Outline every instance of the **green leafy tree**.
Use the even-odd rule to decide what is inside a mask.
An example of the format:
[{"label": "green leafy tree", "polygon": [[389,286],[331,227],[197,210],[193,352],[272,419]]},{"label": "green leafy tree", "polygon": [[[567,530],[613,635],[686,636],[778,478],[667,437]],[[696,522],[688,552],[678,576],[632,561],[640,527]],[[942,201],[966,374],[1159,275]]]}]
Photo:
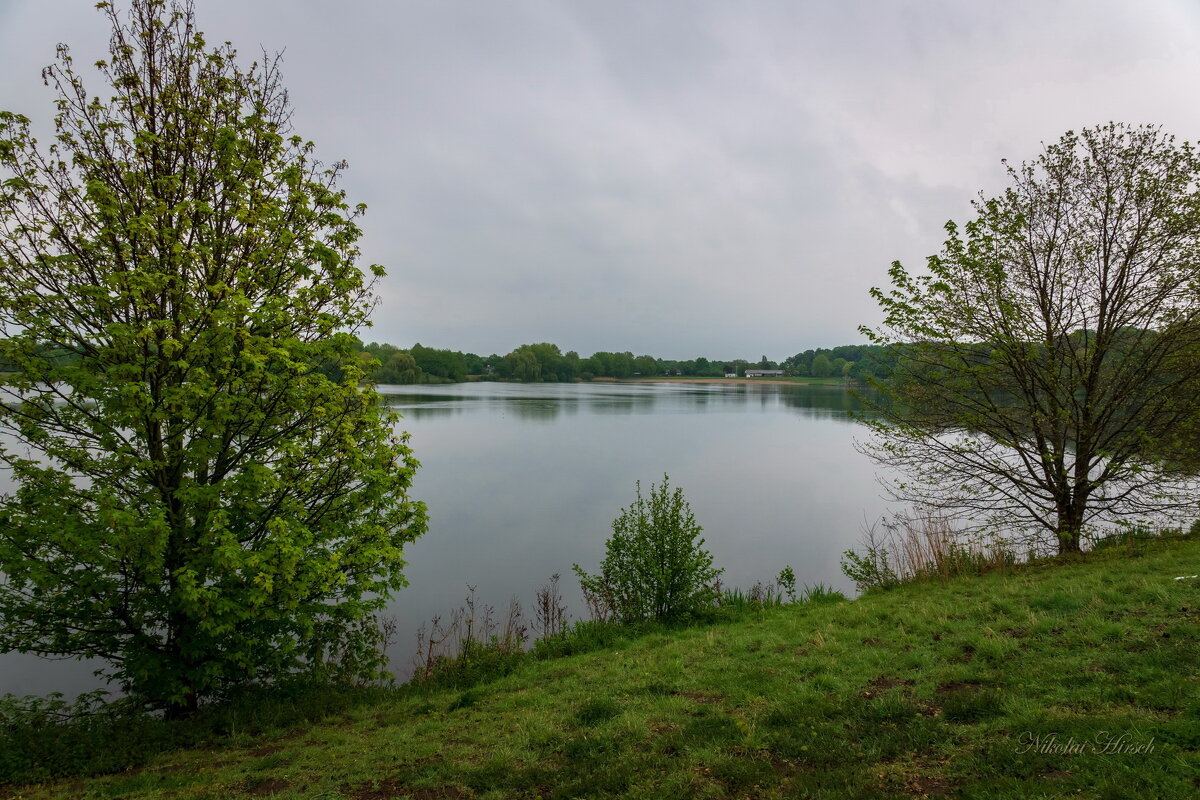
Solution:
[{"label": "green leafy tree", "polygon": [[1200,163],[1190,144],[1178,144],[1158,128],[1112,124],[1065,135],[1032,162],[1008,168],[1010,187],[1000,196],[975,202],[976,217],[962,228],[950,223],[942,254],[929,258],[927,275],[910,275],[898,262],[891,268],[892,291],[872,290],[886,317],[882,330],[863,329],[876,343],[894,345],[897,361],[883,387],[890,401],[878,405],[874,439],[865,450],[906,476],[892,488],[895,496],[1000,525],[1034,528],[1064,552],[1078,551],[1088,524],[1173,511],[1196,512],[1197,484],[1188,475],[1168,474],[1147,456],[1146,443],[1164,439],[1193,413],[1198,374],[1192,358],[1200,349]]},{"label": "green leafy tree", "polygon": [[618,378],[626,378],[631,376],[634,370],[634,358],[630,352],[618,353],[602,351],[594,353],[589,360],[593,368],[590,370],[596,375]]},{"label": "green leafy tree", "polygon": [[446,379],[452,381],[463,381],[467,373],[467,366],[465,357],[461,352],[444,349],[427,348],[417,343],[409,351],[421,373]]},{"label": "green leafy tree", "polygon": [[[26,117],[0,112],[0,263],[6,279],[0,298],[0,360],[17,365],[0,406],[0,429],[25,446],[0,452],[18,487],[0,501],[0,650],[106,659],[106,675],[176,717],[238,683],[267,681],[302,671],[324,676],[371,677],[383,666],[372,634],[376,610],[404,583],[402,549],[426,528],[424,507],[407,497],[417,463],[372,388],[360,385],[359,342],[351,334],[364,326],[374,302],[369,279],[357,265],[358,216],[336,184],[345,165],[314,161],[312,144],[289,132],[290,110],[276,59],[242,68],[231,45],[209,48],[196,28],[191,2],[134,0],[127,17],[101,2],[112,28],[109,60],[96,65],[113,92],[108,101],[89,96],[65,46],[44,77],[58,92],[56,135],[47,149],[37,146]],[[75,356],[69,361],[44,357],[45,341]]]},{"label": "green leafy tree", "polygon": [[377,375],[379,383],[404,385],[422,383],[424,379],[424,374],[411,354],[406,352],[397,350],[391,354],[378,370]]},{"label": "green leafy tree", "polygon": [[473,353],[465,353],[463,357],[466,368],[467,374],[472,375],[482,375],[485,371],[486,366],[485,361],[481,356]]},{"label": "green leafy tree", "polygon": [[568,351],[563,357],[559,367],[559,379],[563,381],[571,381],[575,379],[581,371],[582,360],[576,351]]},{"label": "green leafy tree", "polygon": [[558,346],[550,343],[522,344],[506,356],[508,374],[515,378],[528,382],[545,381],[572,381],[579,370],[580,360],[577,353],[572,351],[563,356]]},{"label": "green leafy tree", "polygon": [[538,382],[542,380],[541,366],[533,350],[525,346],[511,352],[505,359],[508,376],[526,382]]},{"label": "green leafy tree", "polygon": [[643,497],[639,481],[636,485],[636,500],[612,522],[613,535],[606,542],[606,553],[599,575],[589,575],[577,563],[573,567],[585,592],[603,601],[623,622],[630,623],[651,618],[664,621],[677,620],[694,614],[711,605],[716,595],[716,580],[723,570],[712,568],[713,559],[699,535],[703,529],[695,521],[693,513],[680,488],[671,491],[668,476],[664,474],[661,485],[652,484],[649,497]]},{"label": "green leafy tree", "polygon": [[859,383],[868,384],[874,376],[871,362],[865,361],[852,362],[847,366],[846,374],[848,378]]},{"label": "green leafy tree", "polygon": [[659,374],[658,362],[653,356],[643,355],[636,358],[633,363],[633,372],[645,376],[653,376]]}]

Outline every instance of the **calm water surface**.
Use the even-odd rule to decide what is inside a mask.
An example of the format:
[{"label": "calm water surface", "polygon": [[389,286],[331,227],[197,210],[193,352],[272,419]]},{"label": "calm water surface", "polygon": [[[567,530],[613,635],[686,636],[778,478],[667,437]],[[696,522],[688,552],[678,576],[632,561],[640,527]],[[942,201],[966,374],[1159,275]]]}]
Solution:
[{"label": "calm water surface", "polygon": [[[514,594],[528,610],[538,586],[558,572],[573,619],[584,614],[571,564],[593,571],[601,560],[613,517],[634,498],[634,481],[659,482],[664,472],[685,492],[726,584],[748,587],[756,581],[770,582],[785,564],[793,566],[799,583],[827,583],[847,591],[852,588],[838,568],[841,551],[858,544],[864,519],[875,519],[885,510],[872,463],[852,447],[865,431],[848,416],[858,405],[846,390],[830,386],[667,383],[512,384],[471,383],[440,386],[383,386],[380,391],[401,414],[420,464],[413,495],[429,504],[430,532],[407,549],[409,587],[397,594],[390,610],[399,627],[391,653],[395,672],[408,675],[418,626],[439,614],[447,618],[473,584],[481,600],[502,608]],[[14,654],[0,657],[0,693],[39,694],[56,691],[72,694],[99,686],[87,665],[72,661],[52,662]]]}]

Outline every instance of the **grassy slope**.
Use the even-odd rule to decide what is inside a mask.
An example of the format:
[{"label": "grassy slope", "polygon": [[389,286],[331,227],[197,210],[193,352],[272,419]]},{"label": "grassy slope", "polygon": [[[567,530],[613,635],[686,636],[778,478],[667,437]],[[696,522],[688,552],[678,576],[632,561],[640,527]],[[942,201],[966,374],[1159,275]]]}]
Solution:
[{"label": "grassy slope", "polygon": [[[1143,554],[1122,551],[1093,555],[1086,563],[1024,568],[1013,574],[907,586],[852,602],[771,609],[739,622],[645,637],[622,649],[529,664],[510,677],[465,691],[448,690],[406,697],[248,747],[177,752],[129,774],[11,790],[18,797],[324,798],[586,796],[695,797],[1191,797],[1200,795],[1200,580],[1175,581],[1174,576],[1200,572],[1200,541],[1157,543]],[[1079,743],[1083,752],[1065,755],[1028,749],[1030,734]],[[1095,738],[1124,735],[1126,745],[1154,748],[1142,753],[1092,753]]]}]

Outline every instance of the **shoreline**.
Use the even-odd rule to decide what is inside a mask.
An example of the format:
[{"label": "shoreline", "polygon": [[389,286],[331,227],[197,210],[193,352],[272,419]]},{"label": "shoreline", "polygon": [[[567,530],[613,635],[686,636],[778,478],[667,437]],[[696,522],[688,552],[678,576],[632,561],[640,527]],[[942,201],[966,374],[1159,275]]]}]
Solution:
[{"label": "shoreline", "polygon": [[603,377],[593,378],[591,382],[636,383],[700,383],[723,384],[762,384],[803,386],[808,385],[850,387],[849,383],[843,379],[830,379],[794,380],[767,378],[725,378],[703,377],[666,377],[626,378],[622,379]]},{"label": "shoreline", "polygon": [[[372,688],[345,694],[316,687],[308,694],[277,699],[265,694],[262,708],[230,708],[237,733],[195,733],[206,720],[172,722],[179,745],[156,719],[64,736],[54,727],[21,738],[0,796],[63,800],[84,796],[158,798],[166,787],[179,795],[392,797],[437,787],[442,796],[460,796],[462,785],[514,797],[545,784],[585,797],[596,784],[623,795],[664,795],[682,788],[708,796],[1071,796],[1106,783],[1114,796],[1190,797],[1196,761],[1178,666],[1188,662],[1196,625],[1174,611],[1189,603],[1193,587],[1172,577],[1193,569],[1200,543],[1192,536],[1144,542],[1133,560],[1122,546],[1093,552],[1085,559],[1056,557],[867,592],[852,601],[829,595],[738,609],[695,626],[615,633],[541,658],[523,657],[517,669],[484,668],[476,682],[435,681],[405,689]],[[1126,664],[1139,679],[1115,695],[1112,682],[1076,683],[1063,676],[1062,665],[1082,658],[1081,664]],[[105,745],[118,729],[131,745],[110,754]],[[912,750],[914,740],[939,753],[935,760]],[[1098,633],[1098,615],[1121,620]],[[1061,709],[1051,716],[1031,715],[1030,708]],[[921,625],[897,626],[896,619],[925,620]],[[583,747],[610,747],[597,757]],[[47,767],[47,753],[65,759]]]}]

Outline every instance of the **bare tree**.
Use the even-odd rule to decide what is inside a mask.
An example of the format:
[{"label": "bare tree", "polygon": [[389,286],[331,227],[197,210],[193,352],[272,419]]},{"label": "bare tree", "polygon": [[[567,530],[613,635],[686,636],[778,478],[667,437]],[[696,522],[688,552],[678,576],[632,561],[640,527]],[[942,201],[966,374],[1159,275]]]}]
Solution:
[{"label": "bare tree", "polygon": [[960,229],[951,222],[942,254],[929,258],[927,275],[911,276],[897,261],[890,271],[892,290],[871,290],[886,315],[882,329],[861,328],[875,343],[898,345],[899,367],[875,409],[874,436],[859,447],[905,476],[889,485],[895,498],[965,514],[980,523],[1034,527],[1051,536],[1060,553],[1078,551],[1088,525],[1125,516],[1196,510],[1196,481],[1156,465],[1147,445],[1164,437],[1193,411],[1180,401],[1197,382],[1194,357],[1200,342],[1200,195],[1197,190],[1200,163],[1190,143],[1177,144],[1157,127],[1111,124],[1065,135],[1031,163],[1007,167],[1012,185],[999,197],[975,201],[976,218]]}]

